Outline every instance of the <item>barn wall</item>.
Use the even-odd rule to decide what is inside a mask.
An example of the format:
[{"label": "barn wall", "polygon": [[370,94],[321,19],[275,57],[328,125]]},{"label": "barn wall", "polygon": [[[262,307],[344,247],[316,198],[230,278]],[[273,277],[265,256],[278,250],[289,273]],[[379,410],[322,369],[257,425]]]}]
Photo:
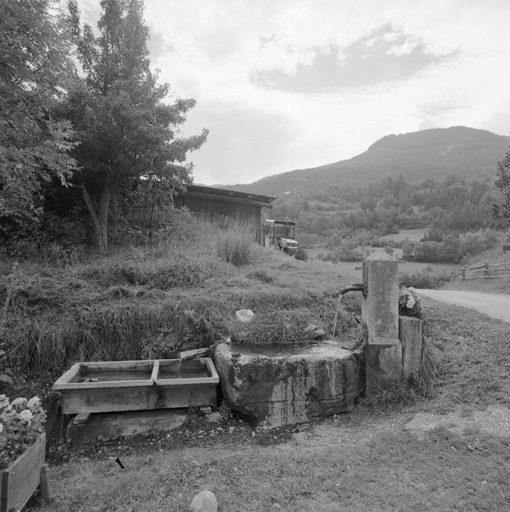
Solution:
[{"label": "barn wall", "polygon": [[262,206],[251,204],[240,203],[220,198],[213,198],[195,197],[188,195],[175,197],[175,203],[176,207],[185,206],[192,212],[197,220],[214,224],[223,225],[231,219],[235,222],[245,226],[256,235],[258,241],[260,237],[262,215]]}]

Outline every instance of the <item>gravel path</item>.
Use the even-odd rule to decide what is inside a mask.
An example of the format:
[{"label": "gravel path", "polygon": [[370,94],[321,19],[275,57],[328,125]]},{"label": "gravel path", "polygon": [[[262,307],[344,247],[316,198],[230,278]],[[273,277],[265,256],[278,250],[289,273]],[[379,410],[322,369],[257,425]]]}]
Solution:
[{"label": "gravel path", "polygon": [[473,309],[492,317],[510,323],[510,295],[503,295],[469,291],[447,290],[438,290],[420,289],[416,292],[423,297],[446,303]]}]

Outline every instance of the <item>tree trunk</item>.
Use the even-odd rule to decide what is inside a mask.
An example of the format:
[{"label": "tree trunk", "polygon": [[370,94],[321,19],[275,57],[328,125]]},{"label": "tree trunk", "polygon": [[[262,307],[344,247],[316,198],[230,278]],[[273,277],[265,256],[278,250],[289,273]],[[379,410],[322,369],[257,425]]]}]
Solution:
[{"label": "tree trunk", "polygon": [[94,244],[99,253],[106,254],[108,247],[108,222],[109,208],[111,200],[111,192],[108,186],[104,186],[103,190],[102,190],[98,209],[92,200],[84,184],[82,190],[82,196],[92,218],[94,229]]}]

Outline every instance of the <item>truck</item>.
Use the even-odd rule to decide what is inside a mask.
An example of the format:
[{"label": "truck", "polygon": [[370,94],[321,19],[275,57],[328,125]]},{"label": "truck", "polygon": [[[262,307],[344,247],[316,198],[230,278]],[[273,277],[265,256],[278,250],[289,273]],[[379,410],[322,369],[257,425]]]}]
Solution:
[{"label": "truck", "polygon": [[289,221],[266,219],[263,223],[263,239],[265,247],[285,252],[287,254],[294,256],[298,250],[299,246],[298,242],[295,239],[295,222]]}]

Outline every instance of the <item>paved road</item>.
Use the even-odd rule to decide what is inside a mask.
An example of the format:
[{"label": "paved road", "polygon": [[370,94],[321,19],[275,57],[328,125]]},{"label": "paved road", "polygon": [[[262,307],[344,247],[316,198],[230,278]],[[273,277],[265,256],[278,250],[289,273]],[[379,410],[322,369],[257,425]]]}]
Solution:
[{"label": "paved road", "polygon": [[510,323],[510,295],[503,295],[468,291],[446,290],[438,290],[420,289],[416,290],[421,296],[443,302],[473,309],[490,316]]}]

